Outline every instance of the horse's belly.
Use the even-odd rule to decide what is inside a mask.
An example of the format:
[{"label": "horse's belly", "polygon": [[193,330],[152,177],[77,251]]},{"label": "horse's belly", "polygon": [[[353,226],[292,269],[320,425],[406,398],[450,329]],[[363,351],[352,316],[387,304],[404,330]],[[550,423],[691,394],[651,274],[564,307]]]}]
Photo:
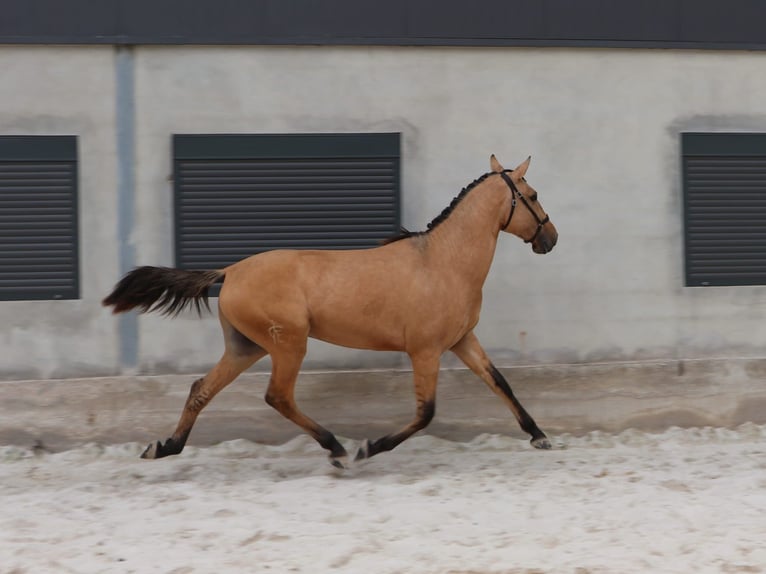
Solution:
[{"label": "horse's belly", "polygon": [[318,326],[316,327],[312,326],[308,336],[319,340],[344,347],[367,350],[396,351],[404,351],[404,345],[403,337],[397,337],[393,334],[390,334],[373,329],[368,330],[348,328],[342,329],[330,328]]}]

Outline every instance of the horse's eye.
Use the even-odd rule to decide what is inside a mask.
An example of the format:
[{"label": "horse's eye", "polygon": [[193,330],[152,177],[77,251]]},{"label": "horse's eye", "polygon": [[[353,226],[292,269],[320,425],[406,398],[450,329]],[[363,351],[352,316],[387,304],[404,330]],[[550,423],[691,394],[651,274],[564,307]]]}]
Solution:
[{"label": "horse's eye", "polygon": [[536,202],[538,198],[537,193],[535,193],[530,197],[530,201],[535,202]]}]

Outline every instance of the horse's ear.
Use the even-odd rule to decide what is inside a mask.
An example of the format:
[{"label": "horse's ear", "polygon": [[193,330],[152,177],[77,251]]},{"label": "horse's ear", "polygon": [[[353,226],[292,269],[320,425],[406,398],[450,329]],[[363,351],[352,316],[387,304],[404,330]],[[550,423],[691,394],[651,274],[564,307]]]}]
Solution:
[{"label": "horse's ear", "polygon": [[513,170],[513,177],[518,180],[524,177],[529,166],[531,159],[530,155],[526,160]]},{"label": "horse's ear", "polygon": [[490,158],[490,165],[491,171],[499,173],[500,172],[504,171],[504,170],[503,166],[499,163],[494,154],[492,154]]}]

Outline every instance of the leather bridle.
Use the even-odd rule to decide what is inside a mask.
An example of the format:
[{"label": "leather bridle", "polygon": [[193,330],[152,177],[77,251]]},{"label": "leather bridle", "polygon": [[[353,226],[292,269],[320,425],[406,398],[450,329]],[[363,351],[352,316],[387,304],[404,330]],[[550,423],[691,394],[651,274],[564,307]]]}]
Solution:
[{"label": "leather bridle", "polygon": [[506,230],[510,223],[516,207],[517,197],[533,216],[537,224],[536,230],[530,239],[524,239],[524,243],[531,243],[535,241],[545,224],[551,221],[547,213],[544,218],[540,219],[536,212],[532,208],[526,197],[520,192],[511,178],[507,174],[514,170],[504,170],[498,173],[509,187],[511,191],[511,206],[509,215],[502,229]]}]

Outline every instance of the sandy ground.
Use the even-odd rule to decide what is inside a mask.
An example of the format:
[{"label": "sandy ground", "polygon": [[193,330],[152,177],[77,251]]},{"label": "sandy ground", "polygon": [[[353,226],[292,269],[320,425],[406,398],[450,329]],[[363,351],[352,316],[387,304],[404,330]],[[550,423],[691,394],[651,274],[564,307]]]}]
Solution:
[{"label": "sandy ground", "polygon": [[420,436],[347,472],[335,471],[312,440],[302,437],[276,447],[236,440],[205,448],[189,447],[178,457],[146,462],[137,458],[144,445],[86,446],[55,454],[0,446],[0,573],[209,573],[290,572],[487,574],[492,573],[645,573],[766,572],[766,426],[747,424],[736,429],[671,429],[657,435],[630,430],[614,436],[596,432],[582,437],[554,436],[554,451],[535,451],[524,440],[485,434],[466,444]]}]

